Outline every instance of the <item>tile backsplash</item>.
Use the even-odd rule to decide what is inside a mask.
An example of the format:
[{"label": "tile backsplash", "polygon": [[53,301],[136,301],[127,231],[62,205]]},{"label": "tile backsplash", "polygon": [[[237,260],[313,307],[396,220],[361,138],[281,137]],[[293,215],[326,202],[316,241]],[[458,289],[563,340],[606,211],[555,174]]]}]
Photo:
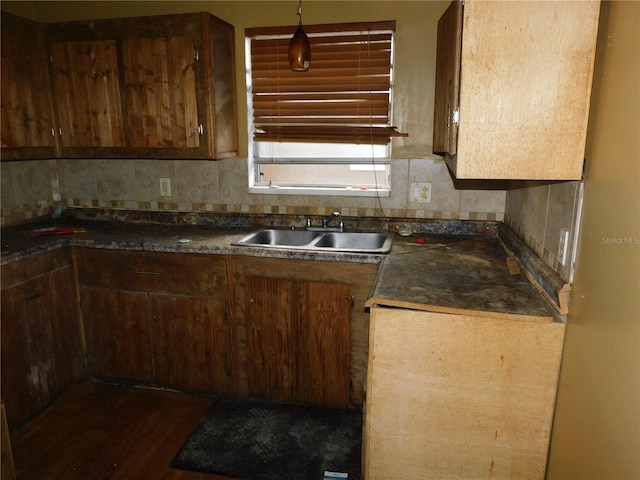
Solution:
[{"label": "tile backsplash", "polygon": [[[579,220],[582,182],[511,182],[507,185],[488,182],[461,182],[453,180],[444,162],[436,157],[419,159],[393,159],[391,170],[392,191],[389,197],[365,197],[259,194],[249,194],[247,186],[247,161],[243,158],[228,159],[216,162],[204,160],[111,160],[101,159],[79,160],[38,160],[1,163],[2,225],[13,225],[51,214],[58,202],[70,207],[150,211],[216,213],[241,213],[265,215],[324,215],[337,210],[344,216],[458,220],[484,220],[504,222],[549,265],[567,281],[572,280],[575,237]],[[432,194],[431,203],[414,203],[409,200],[411,182],[431,182]],[[567,265],[562,265],[557,257],[561,228],[569,232]],[[160,196],[160,178],[169,178],[171,182],[171,197]]]},{"label": "tile backsplash", "polygon": [[[391,169],[392,189],[389,197],[362,197],[266,194],[249,194],[247,184],[248,168],[246,158],[235,158],[218,161],[196,160],[158,160],[66,159],[23,162],[2,162],[2,225],[9,225],[23,222],[35,217],[49,214],[55,204],[61,202],[70,207],[190,212],[322,215],[336,210],[345,216],[372,217],[380,216],[425,219],[459,219],[503,221],[504,217],[506,191],[498,189],[482,189],[482,184],[467,189],[455,185],[443,160],[434,157],[422,159],[393,159]],[[409,198],[409,187],[412,182],[430,182],[432,186],[431,203],[412,203]],[[169,178],[171,182],[171,197],[160,196],[160,178]]]},{"label": "tile backsplash", "polygon": [[[505,223],[554,270],[567,282],[572,282],[574,260],[576,255],[575,244],[579,229],[583,181],[567,181],[565,182],[510,182],[506,196]],[[562,264],[559,255],[560,234],[563,229],[568,231],[569,237],[567,244],[566,266]]]}]

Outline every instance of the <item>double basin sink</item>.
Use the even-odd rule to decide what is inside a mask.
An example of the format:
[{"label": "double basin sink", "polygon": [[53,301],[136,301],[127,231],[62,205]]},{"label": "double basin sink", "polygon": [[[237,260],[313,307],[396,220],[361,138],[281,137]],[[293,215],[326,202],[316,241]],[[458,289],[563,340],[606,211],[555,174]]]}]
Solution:
[{"label": "double basin sink", "polygon": [[264,229],[249,235],[234,243],[234,245],[255,247],[320,251],[367,253],[386,253],[390,251],[393,239],[393,232],[348,232],[296,230]]}]

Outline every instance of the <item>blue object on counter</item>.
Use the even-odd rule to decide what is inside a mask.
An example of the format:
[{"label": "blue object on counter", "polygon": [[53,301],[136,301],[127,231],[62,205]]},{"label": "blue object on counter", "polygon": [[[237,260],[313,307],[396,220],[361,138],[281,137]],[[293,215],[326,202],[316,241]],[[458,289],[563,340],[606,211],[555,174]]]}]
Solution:
[{"label": "blue object on counter", "polygon": [[54,209],[54,210],[51,216],[52,218],[56,219],[60,217],[66,208],[66,207],[63,203],[59,203]]}]

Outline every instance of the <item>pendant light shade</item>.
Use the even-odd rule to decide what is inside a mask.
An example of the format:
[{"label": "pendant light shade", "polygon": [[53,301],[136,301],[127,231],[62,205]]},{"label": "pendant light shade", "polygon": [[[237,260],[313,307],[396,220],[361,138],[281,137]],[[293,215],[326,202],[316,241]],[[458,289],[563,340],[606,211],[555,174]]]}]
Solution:
[{"label": "pendant light shade", "polygon": [[289,69],[296,72],[307,72],[310,66],[311,54],[310,41],[303,29],[301,17],[301,0],[300,1],[298,9],[299,23],[298,28],[291,40],[289,46],[288,56],[289,60]]}]

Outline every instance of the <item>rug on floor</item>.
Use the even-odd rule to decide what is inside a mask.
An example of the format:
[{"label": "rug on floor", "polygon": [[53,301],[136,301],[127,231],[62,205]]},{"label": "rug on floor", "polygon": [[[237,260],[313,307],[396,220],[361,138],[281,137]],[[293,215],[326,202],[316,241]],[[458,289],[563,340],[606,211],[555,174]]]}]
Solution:
[{"label": "rug on floor", "polygon": [[347,410],[268,402],[258,400],[218,397],[170,464],[171,468],[222,475],[247,480],[322,480],[324,471],[348,473],[348,480],[361,480],[362,409]]}]

